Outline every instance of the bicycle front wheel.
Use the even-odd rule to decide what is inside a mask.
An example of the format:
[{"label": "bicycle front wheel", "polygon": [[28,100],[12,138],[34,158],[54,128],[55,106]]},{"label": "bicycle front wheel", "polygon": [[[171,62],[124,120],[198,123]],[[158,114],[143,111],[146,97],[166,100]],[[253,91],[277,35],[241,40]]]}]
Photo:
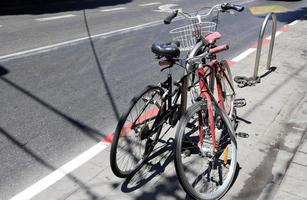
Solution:
[{"label": "bicycle front wheel", "polygon": [[233,81],[231,71],[227,62],[227,61],[223,60],[225,61],[221,61],[221,70],[219,78],[221,86],[221,92],[222,96],[220,97],[219,97],[222,102],[220,103],[224,104],[222,106],[227,114],[232,118],[234,117],[233,114],[235,113],[234,108],[234,106],[235,94]]},{"label": "bicycle front wheel", "polygon": [[133,175],[140,169],[153,149],[154,145],[157,140],[162,127],[155,127],[155,122],[162,108],[162,96],[164,91],[159,86],[149,86],[138,95],[132,99],[130,107],[121,117],[117,125],[111,147],[110,158],[111,169],[115,175],[121,178],[125,178]]},{"label": "bicycle front wheel", "polygon": [[[207,200],[219,199],[224,195],[230,186],[233,180],[237,163],[237,152],[236,141],[232,134],[234,132],[227,114],[217,106],[213,106],[214,114],[216,138],[216,147],[213,151],[213,139],[209,126],[208,108],[204,102],[197,102],[188,109],[186,113],[181,119],[176,133],[175,166],[178,178],[183,188],[187,193],[187,194],[196,199]],[[203,136],[200,135],[200,130],[203,130]]]}]

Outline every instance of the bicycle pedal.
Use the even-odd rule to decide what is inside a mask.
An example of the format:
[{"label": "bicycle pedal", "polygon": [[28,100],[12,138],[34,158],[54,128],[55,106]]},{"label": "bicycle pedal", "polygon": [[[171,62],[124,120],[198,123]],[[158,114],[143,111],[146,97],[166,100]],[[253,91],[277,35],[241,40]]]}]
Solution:
[{"label": "bicycle pedal", "polygon": [[244,132],[240,132],[236,133],[236,136],[243,138],[248,138],[249,136],[249,134]]},{"label": "bicycle pedal", "polygon": [[237,107],[238,108],[246,106],[246,100],[243,98],[238,98],[240,99],[235,99],[234,102],[234,107]]}]

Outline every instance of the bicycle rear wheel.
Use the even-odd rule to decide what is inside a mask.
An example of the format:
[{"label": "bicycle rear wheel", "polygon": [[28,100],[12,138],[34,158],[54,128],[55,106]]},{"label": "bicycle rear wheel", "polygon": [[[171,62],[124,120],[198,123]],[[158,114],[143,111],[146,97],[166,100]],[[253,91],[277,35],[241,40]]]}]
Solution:
[{"label": "bicycle rear wheel", "polygon": [[131,104],[129,108],[121,117],[117,125],[113,140],[111,147],[110,158],[110,162],[113,173],[120,178],[125,178],[133,175],[140,169],[153,149],[154,145],[157,140],[162,127],[154,127],[156,119],[160,112],[162,104],[162,97],[164,90],[157,86],[150,86],[146,88],[138,95],[131,100]]},{"label": "bicycle rear wheel", "polygon": [[[212,147],[213,145],[212,137],[209,126],[208,110],[207,105],[203,102],[197,102],[188,109],[186,113],[181,119],[176,133],[175,166],[178,178],[184,190],[193,198],[203,200],[219,199],[224,195],[230,186],[234,177],[237,163],[237,151],[235,139],[233,135],[234,131],[228,116],[217,105],[213,106],[215,123],[215,129],[217,141],[215,152]],[[199,132],[200,128],[204,131],[204,135],[201,137]]]}]

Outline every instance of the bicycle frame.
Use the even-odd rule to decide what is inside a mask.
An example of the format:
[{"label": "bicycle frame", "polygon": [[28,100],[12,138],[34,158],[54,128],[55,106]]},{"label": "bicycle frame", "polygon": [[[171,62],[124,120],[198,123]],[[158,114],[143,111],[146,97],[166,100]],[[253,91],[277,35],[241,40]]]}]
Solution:
[{"label": "bicycle frame", "polygon": [[[222,112],[225,111],[223,94],[221,81],[217,75],[217,73],[224,73],[225,68],[224,70],[221,66],[220,63],[216,60],[211,60],[209,63],[202,68],[198,69],[197,72],[200,79],[199,82],[200,87],[201,95],[206,102],[208,111],[209,121],[209,126],[212,136],[212,140],[213,142],[212,147],[212,151],[216,153],[216,144],[217,142],[216,137],[213,108],[212,104],[218,105],[218,106]],[[202,127],[203,120],[200,112],[199,115],[199,121],[200,127],[199,125],[200,141],[201,145],[203,144],[204,132],[204,131]],[[214,78],[216,80],[217,88],[218,100],[217,102],[214,96]],[[234,136],[234,130],[231,130],[231,134],[233,138]],[[232,91],[234,92],[234,88],[231,86]],[[209,77],[209,82],[208,84],[207,77]],[[232,116],[232,110],[230,112]],[[210,71],[209,73],[207,72]]]},{"label": "bicycle frame", "polygon": [[[165,81],[161,83],[161,87],[166,89],[166,92],[163,94],[162,99],[162,103],[161,108],[157,114],[156,118],[152,127],[154,129],[150,130],[151,134],[157,132],[158,129],[161,128],[165,121],[169,120],[169,124],[173,127],[174,127],[180,118],[183,111],[180,110],[180,106],[177,105],[179,98],[182,94],[183,86],[179,84],[175,86],[177,87],[173,92],[173,85],[172,87],[173,81],[171,71],[171,65],[166,80],[167,81]],[[179,82],[183,82],[185,77],[184,75]],[[147,105],[143,108],[146,109]],[[150,120],[155,117],[150,118],[149,120]]]}]

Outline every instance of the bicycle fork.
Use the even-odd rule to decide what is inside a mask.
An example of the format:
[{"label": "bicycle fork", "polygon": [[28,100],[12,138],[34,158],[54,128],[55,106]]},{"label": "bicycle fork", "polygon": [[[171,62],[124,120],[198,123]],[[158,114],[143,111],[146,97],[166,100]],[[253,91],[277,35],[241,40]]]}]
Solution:
[{"label": "bicycle fork", "polygon": [[[206,101],[208,111],[209,121],[209,126],[212,138],[212,152],[215,153],[216,151],[216,138],[215,127],[214,116],[213,111],[212,100],[208,86],[203,79],[200,79],[200,87],[201,95]],[[200,145],[203,146],[204,139],[205,135],[203,128],[203,117],[201,111],[200,111],[198,115],[199,115],[199,125],[200,141]],[[203,68],[198,70],[199,76],[200,77],[205,77],[205,71]]]}]

